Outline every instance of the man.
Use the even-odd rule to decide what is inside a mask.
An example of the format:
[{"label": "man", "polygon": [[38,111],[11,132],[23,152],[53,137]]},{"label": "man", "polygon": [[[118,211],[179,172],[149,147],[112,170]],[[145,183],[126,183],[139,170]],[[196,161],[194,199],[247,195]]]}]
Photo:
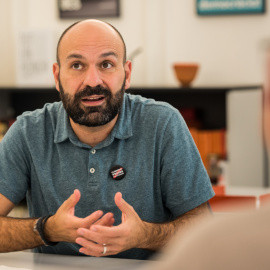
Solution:
[{"label": "man", "polygon": [[[39,252],[80,255],[102,256],[115,255],[121,258],[145,259],[165,245],[176,231],[190,225],[199,216],[209,214],[206,202],[213,194],[210,182],[193,141],[183,120],[176,109],[164,103],[160,103],[137,96],[123,94],[129,88],[131,75],[131,62],[126,60],[126,50],[124,41],[119,32],[109,24],[94,19],[76,23],[67,29],[60,38],[57,49],[57,62],[53,66],[54,77],[62,102],[46,105],[43,109],[28,113],[18,118],[2,141],[0,147],[0,214],[1,252],[35,248]],[[4,217],[26,195],[31,219],[13,219]]]}]

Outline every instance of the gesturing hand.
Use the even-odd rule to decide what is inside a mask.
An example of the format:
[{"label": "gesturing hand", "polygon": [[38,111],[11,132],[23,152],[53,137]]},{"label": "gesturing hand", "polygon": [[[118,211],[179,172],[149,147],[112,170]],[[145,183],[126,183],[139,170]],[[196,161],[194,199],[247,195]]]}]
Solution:
[{"label": "gesturing hand", "polygon": [[112,226],[114,222],[113,213],[108,213],[103,216],[103,212],[99,210],[94,212],[88,216],[84,218],[79,218],[75,216],[75,206],[79,201],[81,196],[80,191],[76,189],[72,195],[61,205],[57,211],[53,216],[49,218],[45,226],[45,234],[49,241],[57,242],[62,241],[75,243],[75,240],[77,236],[77,228],[90,228],[92,224],[107,226]]},{"label": "gesturing hand", "polygon": [[[145,228],[145,224],[140,218],[131,205],[129,205],[122,197],[122,195],[119,191],[115,196],[115,202],[117,206],[122,212],[122,222],[119,226],[108,227],[96,224],[90,227],[90,230],[82,227],[77,230],[79,236],[76,240],[76,244],[77,243],[83,247],[79,251],[85,254],[98,257],[101,256],[113,255],[126,250],[133,248],[139,248],[142,243],[145,239],[146,233]],[[104,244],[106,245],[106,249],[104,248]]]}]

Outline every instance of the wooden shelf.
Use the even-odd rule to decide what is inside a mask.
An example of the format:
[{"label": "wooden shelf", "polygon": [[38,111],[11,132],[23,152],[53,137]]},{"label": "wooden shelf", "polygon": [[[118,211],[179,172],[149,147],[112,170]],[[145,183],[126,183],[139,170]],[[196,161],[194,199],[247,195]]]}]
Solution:
[{"label": "wooden shelf", "polygon": [[[227,127],[226,118],[226,95],[228,91],[237,90],[237,91],[260,88],[262,86],[215,87],[211,86],[211,87],[177,88],[179,87],[154,87],[138,88],[134,87],[127,90],[128,93],[141,95],[147,98],[152,98],[158,101],[164,101],[169,103],[178,109],[194,108],[196,111],[197,116],[202,123],[202,129],[222,129]],[[25,111],[31,111],[44,106],[44,104],[60,100],[58,92],[55,88],[30,88],[2,87],[0,90],[0,98],[3,93],[8,96],[9,105],[14,111],[14,115],[15,117],[21,114]]]}]

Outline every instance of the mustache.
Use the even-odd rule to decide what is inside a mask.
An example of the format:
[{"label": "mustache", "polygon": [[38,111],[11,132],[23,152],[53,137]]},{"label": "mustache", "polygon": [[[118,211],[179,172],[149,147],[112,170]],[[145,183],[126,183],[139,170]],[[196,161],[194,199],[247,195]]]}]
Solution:
[{"label": "mustache", "polygon": [[111,97],[111,92],[106,88],[100,85],[99,85],[95,87],[86,86],[83,90],[75,94],[75,99],[79,99],[92,95],[104,95],[106,97]]}]

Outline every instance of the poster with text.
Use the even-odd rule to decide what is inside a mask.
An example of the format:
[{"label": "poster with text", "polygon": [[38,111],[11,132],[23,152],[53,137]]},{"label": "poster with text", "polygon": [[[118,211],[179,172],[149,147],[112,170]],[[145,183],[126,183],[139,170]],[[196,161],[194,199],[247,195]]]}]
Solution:
[{"label": "poster with text", "polygon": [[264,13],[265,11],[265,0],[197,0],[197,11],[198,15],[212,15],[233,14],[257,14]]}]

